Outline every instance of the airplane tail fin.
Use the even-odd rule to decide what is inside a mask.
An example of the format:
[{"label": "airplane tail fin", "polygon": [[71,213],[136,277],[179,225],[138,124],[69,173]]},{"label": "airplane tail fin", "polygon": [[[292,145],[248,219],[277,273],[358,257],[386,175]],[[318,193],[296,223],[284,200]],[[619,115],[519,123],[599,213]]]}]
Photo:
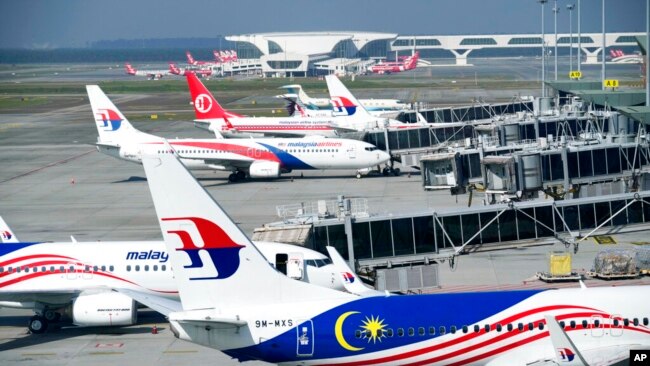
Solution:
[{"label": "airplane tail fin", "polygon": [[351,295],[290,279],[272,268],[256,247],[205,189],[199,184],[174,154],[161,154],[157,156],[143,156],[143,164],[166,247],[173,267],[181,301],[184,310],[210,309],[235,309],[254,304],[275,304],[287,302],[318,300],[349,299]]},{"label": "airplane tail fin", "polygon": [[325,78],[327,83],[333,108],[333,115],[352,116],[363,118],[373,118],[367,111],[338,78],[336,75],[327,75]]},{"label": "airplane tail fin", "polygon": [[217,50],[213,50],[213,55],[216,62],[223,62],[222,58],[220,56],[218,51]]},{"label": "airplane tail fin", "polygon": [[326,246],[326,248],[334,266],[339,273],[344,288],[349,292],[353,294],[365,297],[374,296],[382,296],[385,294],[383,293],[367,287],[363,284],[361,280],[333,246]]},{"label": "airplane tail fin", "polygon": [[136,74],[136,70],[134,69],[130,63],[125,63],[125,67],[126,73],[130,75],[134,75]]},{"label": "airplane tail fin", "polygon": [[86,87],[94,118],[99,135],[99,142],[110,144],[119,144],[128,141],[132,141],[136,140],[138,136],[150,136],[139,131],[130,124],[128,120],[97,85],[87,85]]},{"label": "airplane tail fin", "polygon": [[196,62],[191,54],[189,50],[187,52],[186,50],[186,55],[188,64],[193,65],[196,63]]},{"label": "airplane tail fin", "polygon": [[559,364],[573,366],[584,365],[588,365],[583,356],[559,324],[554,316],[546,315],[545,318],[549,331],[552,344],[556,352],[556,357]]},{"label": "airplane tail fin", "polygon": [[169,70],[172,74],[179,75],[182,73],[175,63],[169,63]]},{"label": "airplane tail fin", "polygon": [[18,243],[19,239],[14,235],[12,231],[8,225],[0,215],[0,241],[3,243]]},{"label": "airplane tail fin", "polygon": [[227,119],[228,117],[227,113],[220,105],[209,90],[204,85],[195,74],[191,73],[186,76],[189,88],[192,103],[194,107],[196,119],[214,119],[218,118]]}]

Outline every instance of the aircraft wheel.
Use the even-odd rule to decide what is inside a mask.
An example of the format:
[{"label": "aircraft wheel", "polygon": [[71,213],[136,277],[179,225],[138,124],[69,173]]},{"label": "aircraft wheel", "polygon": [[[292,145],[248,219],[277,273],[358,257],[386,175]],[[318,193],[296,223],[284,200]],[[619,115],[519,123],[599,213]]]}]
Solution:
[{"label": "aircraft wheel", "polygon": [[58,322],[61,318],[61,314],[52,310],[47,310],[43,313],[43,317],[49,322]]},{"label": "aircraft wheel", "polygon": [[237,171],[236,175],[238,180],[243,180],[247,177],[246,176],[245,172],[241,171]]},{"label": "aircraft wheel", "polygon": [[395,168],[393,171],[393,175],[395,176],[399,176],[401,172],[402,171],[398,168]]},{"label": "aircraft wheel", "polygon": [[382,171],[383,176],[388,176],[390,173],[390,169],[388,167],[384,167]]},{"label": "aircraft wheel", "polygon": [[34,315],[30,320],[28,324],[28,327],[29,331],[33,334],[40,334],[44,333],[47,329],[48,325],[48,321],[43,317],[39,315]]},{"label": "aircraft wheel", "polygon": [[228,178],[229,182],[236,182],[237,180],[237,175],[235,173],[231,173],[233,174],[230,174]]},{"label": "aircraft wheel", "polygon": [[356,178],[359,179],[362,177],[361,173],[359,172],[356,173]]}]

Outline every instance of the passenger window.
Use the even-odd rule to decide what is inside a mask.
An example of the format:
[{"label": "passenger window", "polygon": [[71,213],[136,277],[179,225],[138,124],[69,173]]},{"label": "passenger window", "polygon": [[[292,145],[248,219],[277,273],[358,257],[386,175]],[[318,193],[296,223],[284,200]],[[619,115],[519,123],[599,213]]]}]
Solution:
[{"label": "passenger window", "polygon": [[619,324],[619,319],[616,319],[616,317],[613,321],[613,325],[616,326],[620,325]]},{"label": "passenger window", "polygon": [[410,336],[414,336],[415,332],[414,328],[413,327],[409,327],[408,330],[408,335]]},{"label": "passenger window", "polygon": [[104,265],[101,266],[101,271],[105,272],[106,270],[106,266]]},{"label": "passenger window", "polygon": [[452,325],[451,327],[450,325],[450,332],[453,334],[455,334],[457,330],[457,327]]},{"label": "passenger window", "polygon": [[425,333],[425,328],[423,327],[419,327],[418,330],[418,335],[420,336],[424,336],[426,332]]},{"label": "passenger window", "polygon": [[126,270],[130,272],[131,270],[131,265],[127,265]]},{"label": "passenger window", "polygon": [[99,268],[98,266],[94,266],[93,269],[94,272],[97,272]]},{"label": "passenger window", "polygon": [[431,326],[430,328],[429,326],[429,335],[435,335],[435,327]]},{"label": "passenger window", "polygon": [[445,326],[440,326],[439,329],[439,334],[442,335],[446,334],[446,330]]},{"label": "passenger window", "polygon": [[355,333],[355,337],[359,339],[360,337],[361,339],[361,332],[360,330],[356,330]]},{"label": "passenger window", "polygon": [[623,320],[624,326],[629,326],[629,320],[630,319],[626,318]]},{"label": "passenger window", "polygon": [[140,266],[139,265],[135,265],[135,271],[140,271]]},{"label": "passenger window", "polygon": [[467,333],[468,331],[468,326],[466,325],[465,324],[462,328],[463,333]]},{"label": "passenger window", "polygon": [[646,326],[649,324],[649,319],[646,317],[644,317],[643,320],[643,325]]},{"label": "passenger window", "polygon": [[570,323],[570,327],[571,329],[575,329],[576,327],[576,322],[572,320]]},{"label": "passenger window", "polygon": [[42,266],[41,270],[42,272],[46,272],[47,271],[47,267],[46,266]]},{"label": "passenger window", "polygon": [[490,326],[489,324],[485,324],[484,327],[484,329],[486,333],[490,331]]},{"label": "passenger window", "polygon": [[50,267],[50,272],[55,272],[55,267],[53,266]]},{"label": "passenger window", "polygon": [[480,327],[477,323],[475,326],[474,324],[474,332],[477,333],[480,331]]},{"label": "passenger window", "polygon": [[153,265],[153,271],[158,271],[158,266],[157,265]]},{"label": "passenger window", "polygon": [[29,273],[29,267],[25,267],[24,269],[26,273]]},{"label": "passenger window", "polygon": [[595,328],[599,328],[600,326],[600,321],[597,319],[595,319],[594,322],[594,326]]},{"label": "passenger window", "polygon": [[633,324],[636,326],[640,325],[639,324],[639,322],[638,318],[634,318],[633,320]]},{"label": "passenger window", "polygon": [[502,326],[501,324],[497,324],[496,326],[496,330],[499,332],[503,331],[502,330]]},{"label": "passenger window", "polygon": [[533,323],[528,323],[528,330],[531,331],[535,328],[534,327]]},{"label": "passenger window", "polygon": [[114,271],[114,267],[112,264],[109,268],[109,271],[112,272]]},{"label": "passenger window", "polygon": [[397,331],[397,335],[400,337],[404,336],[404,329],[402,328],[398,328]]},{"label": "passenger window", "polygon": [[539,330],[543,330],[544,328],[544,324],[543,322],[539,322],[538,324],[538,328]]},{"label": "passenger window", "polygon": [[519,331],[523,331],[524,327],[522,323],[518,323],[517,327]]},{"label": "passenger window", "polygon": [[145,271],[149,271],[149,265],[145,265],[144,268]]},{"label": "passenger window", "polygon": [[166,271],[166,265],[161,265],[161,269],[162,271]]},{"label": "passenger window", "polygon": [[583,330],[584,328],[585,330],[588,326],[588,324],[587,320],[583,320],[582,323]]},{"label": "passenger window", "polygon": [[20,273],[22,268],[19,266],[20,267],[16,267],[15,269],[17,273]]},{"label": "passenger window", "polygon": [[513,326],[510,322],[508,325],[507,323],[507,329],[508,331],[512,331],[513,330]]},{"label": "passenger window", "polygon": [[388,337],[393,337],[393,330],[392,328],[388,328],[386,331],[387,338]]},{"label": "passenger window", "polygon": [[560,321],[559,323],[562,328],[565,328],[565,322],[564,321]]}]

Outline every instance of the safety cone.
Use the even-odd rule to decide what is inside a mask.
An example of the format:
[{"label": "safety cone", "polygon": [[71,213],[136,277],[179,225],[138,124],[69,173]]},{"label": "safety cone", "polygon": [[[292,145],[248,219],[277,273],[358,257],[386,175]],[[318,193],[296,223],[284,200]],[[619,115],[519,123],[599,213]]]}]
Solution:
[{"label": "safety cone", "polygon": [[152,329],[151,334],[158,334],[158,332],[157,325],[154,325]]}]

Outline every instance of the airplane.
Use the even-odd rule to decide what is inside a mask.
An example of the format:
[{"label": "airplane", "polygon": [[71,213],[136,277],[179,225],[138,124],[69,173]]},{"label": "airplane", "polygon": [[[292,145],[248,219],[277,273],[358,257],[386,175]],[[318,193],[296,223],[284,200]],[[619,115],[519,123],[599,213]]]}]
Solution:
[{"label": "airplane", "polygon": [[190,52],[191,51],[186,51],[186,53],[187,61],[188,65],[197,66],[206,66],[210,67],[215,66],[221,66],[222,62],[217,59],[215,60],[217,61],[198,61],[194,59]]},{"label": "airplane", "polygon": [[[229,181],[234,182],[247,178],[276,178],[293,170],[312,170],[353,169],[357,170],[356,178],[361,178],[361,174],[390,160],[390,155],[363,141],[343,139],[306,138],[298,139],[269,138],[271,139],[241,139],[235,140],[213,139],[178,139],[170,140],[171,147],[181,154],[184,162],[190,169],[231,171]],[[143,154],[152,153],[169,153],[163,146],[164,138],[144,133],[134,128],[97,85],[86,86],[99,136],[96,146],[99,151],[116,158],[140,164]],[[196,75],[190,74],[187,78],[196,78]]]},{"label": "airplane", "polygon": [[[389,120],[385,118],[377,118],[361,112],[355,113],[356,108],[350,107],[345,116],[336,116],[333,112],[326,116],[314,117],[247,117],[234,114],[225,110],[200,80],[192,75],[187,75],[187,79],[192,103],[195,111],[195,118],[194,123],[196,127],[217,133],[221,136],[239,138],[270,136],[286,137],[293,136],[310,136],[314,135],[328,137],[362,136],[365,131],[385,127]],[[394,121],[400,125],[409,125],[400,122]]]},{"label": "airplane", "polygon": [[170,72],[175,75],[186,76],[191,73],[197,75],[198,77],[202,77],[209,78],[213,73],[212,69],[206,68],[195,69],[185,68],[178,68],[176,64],[172,63],[169,63],[170,68]]},{"label": "airplane", "polygon": [[621,50],[614,50],[610,49],[611,62],[616,63],[643,63],[643,59],[642,55],[638,54],[626,54]]},{"label": "airplane", "polygon": [[237,52],[234,50],[219,51],[213,50],[213,54],[215,58],[215,60],[218,60],[224,63],[239,61],[238,60]]},{"label": "airplane", "polygon": [[[590,364],[615,360],[622,350],[650,348],[650,286],[634,286],[481,292],[388,296],[363,296],[335,291],[288,279],[269,267],[257,248],[172,153],[142,158],[147,180],[178,287],[182,310],[174,306],[157,306],[169,318],[171,332],[178,338],[217,349],[240,361],[259,360],[282,365],[447,365],[577,365],[580,357]],[[572,348],[556,349],[557,337],[571,340]],[[141,301],[146,305],[156,300],[152,297]]]},{"label": "airplane", "polygon": [[[279,87],[287,90],[287,94],[279,96],[280,97],[288,96],[292,98],[297,97],[300,102],[308,109],[313,110],[331,110],[333,107],[329,98],[315,98],[309,97],[303,89],[301,85],[295,84]],[[370,112],[381,111],[397,111],[410,109],[409,108],[408,104],[396,99],[359,99],[359,103]]]},{"label": "airplane", "polygon": [[[136,291],[148,295],[158,295],[165,299],[178,301],[178,294],[164,241],[78,242],[74,240],[70,242],[21,242],[17,240],[0,244],[0,307],[29,309],[37,313],[28,322],[28,329],[34,334],[45,332],[50,324],[69,317],[72,324],[78,326],[114,326],[133,325],[137,320],[137,307],[132,298],[120,291]],[[327,256],[305,247],[280,243],[256,241],[256,245],[268,262],[277,270],[290,278],[341,291],[347,290],[341,281],[339,274],[345,270],[349,276],[357,276],[347,267],[340,269]],[[112,310],[109,318],[106,308]],[[362,291],[372,291],[364,287]]]},{"label": "airplane", "polygon": [[19,242],[17,237],[14,235],[12,231],[1,216],[0,217],[0,242],[5,243],[15,243]]},{"label": "airplane", "polygon": [[138,70],[134,69],[130,63],[125,64],[126,73],[133,76],[145,76],[149,80],[158,80],[164,77],[173,74],[168,70]]},{"label": "airplane", "polygon": [[372,66],[370,70],[374,73],[383,74],[397,73],[400,72],[415,69],[419,58],[419,51],[417,51],[411,56],[406,57],[395,62],[385,62]]}]

